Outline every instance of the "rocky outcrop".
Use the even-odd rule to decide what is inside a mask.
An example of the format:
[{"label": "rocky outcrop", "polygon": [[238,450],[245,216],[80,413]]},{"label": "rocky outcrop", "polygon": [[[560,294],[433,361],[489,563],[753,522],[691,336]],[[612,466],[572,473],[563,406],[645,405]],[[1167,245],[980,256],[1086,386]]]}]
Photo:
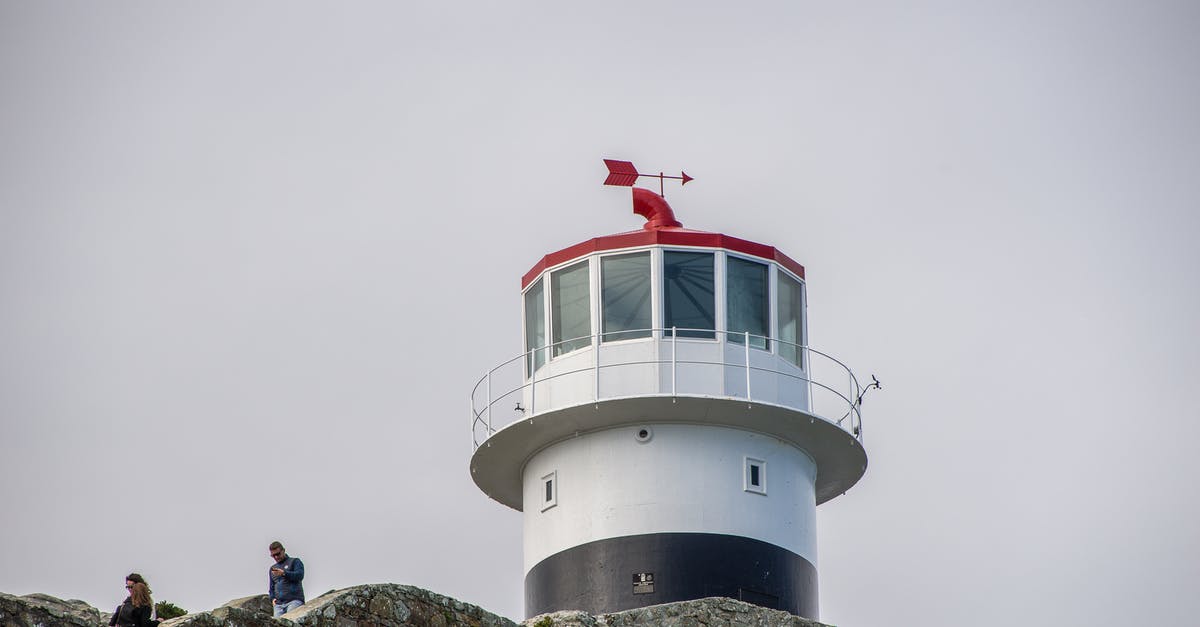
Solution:
[{"label": "rocky outcrop", "polygon": [[268,595],[263,594],[239,598],[229,601],[222,605],[221,609],[226,607],[242,609],[271,616],[273,612],[273,607]]},{"label": "rocky outcrop", "polygon": [[354,627],[354,625],[386,627],[412,626],[417,627],[517,627],[516,623],[475,606],[416,587],[391,584],[380,584],[354,587],[328,593],[283,616],[303,627]]},{"label": "rocky outcrop", "polygon": [[201,612],[165,621],[161,627],[282,627],[362,627],[519,627],[513,621],[490,613],[478,607],[415,587],[393,584],[373,584],[352,587],[327,593],[284,615],[279,619],[273,619],[265,595],[234,600],[210,612]]},{"label": "rocky outcrop", "polygon": [[[416,587],[396,584],[370,584],[329,592],[274,620],[266,594],[233,600],[211,611],[190,614],[163,622],[161,627],[520,627],[517,623],[469,604]],[[821,623],[727,598],[710,598],[659,605],[595,616],[581,612],[560,612],[534,617],[520,624],[527,627],[824,627]],[[77,600],[63,601],[46,595],[34,594],[19,597],[0,593],[0,627],[107,627],[108,614]]]},{"label": "rocky outcrop", "polygon": [[101,625],[107,626],[107,620],[111,614],[105,614],[81,600],[62,600],[45,594],[34,594],[19,596],[0,593],[0,627],[97,627]]},{"label": "rocky outcrop", "polygon": [[594,616],[581,612],[558,612],[530,618],[523,623],[525,627],[770,627],[826,627],[821,623],[799,617],[784,611],[774,610],[723,597],[715,597],[703,599],[663,604],[608,614]]}]

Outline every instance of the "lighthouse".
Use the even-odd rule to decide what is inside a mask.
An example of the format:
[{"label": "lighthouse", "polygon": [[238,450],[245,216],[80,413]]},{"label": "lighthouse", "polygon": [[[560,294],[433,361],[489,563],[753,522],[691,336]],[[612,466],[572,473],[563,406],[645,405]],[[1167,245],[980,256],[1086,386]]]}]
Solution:
[{"label": "lighthouse", "polygon": [[[525,615],[565,610],[605,613],[676,601],[722,595],[818,620],[816,506],[845,493],[864,475],[867,465],[860,411],[864,388],[848,366],[808,344],[804,266],[773,246],[719,233],[685,228],[661,194],[632,186],[633,213],[645,220],[637,230],[593,238],[541,256],[521,279],[523,352],[485,372],[471,392],[472,479],[487,496],[522,513]],[[635,172],[615,184],[632,185]]]}]

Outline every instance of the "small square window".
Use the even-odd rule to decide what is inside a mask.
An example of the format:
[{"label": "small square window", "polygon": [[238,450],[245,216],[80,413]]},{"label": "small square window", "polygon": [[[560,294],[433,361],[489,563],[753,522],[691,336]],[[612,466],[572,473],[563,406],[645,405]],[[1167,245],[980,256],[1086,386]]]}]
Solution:
[{"label": "small square window", "polygon": [[766,495],[766,462],[762,460],[749,457],[744,457],[744,470],[743,474],[744,482],[744,491]]},{"label": "small square window", "polygon": [[555,506],[557,502],[557,488],[556,471],[555,471],[541,477],[542,487],[542,495],[543,499],[541,511],[545,511]]}]

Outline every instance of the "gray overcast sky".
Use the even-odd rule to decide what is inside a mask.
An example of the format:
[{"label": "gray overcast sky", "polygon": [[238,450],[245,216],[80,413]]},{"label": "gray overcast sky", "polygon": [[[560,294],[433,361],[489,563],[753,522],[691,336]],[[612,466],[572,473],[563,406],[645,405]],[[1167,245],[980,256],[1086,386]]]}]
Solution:
[{"label": "gray overcast sky", "polygon": [[425,587],[521,618],[520,515],[490,501],[469,481],[468,391],[483,371],[520,351],[519,278],[542,255],[593,236],[638,228],[626,190],[603,186],[602,156],[629,159],[645,170],[686,170],[697,181],[667,194],[684,225],[773,244],[807,266],[812,343],[885,382],[864,407],[870,468],[858,487],[818,509],[822,619],[842,625],[1039,625],[1183,624],[1194,620],[1200,565],[1196,382],[1200,377],[1200,5],[1194,2],[1000,2],[530,3],[0,2],[0,591],[81,598],[106,609],[122,600],[124,573],[144,572],[159,597],[198,611],[265,589],[266,543],[278,537],[309,565],[308,592],[386,580]]}]

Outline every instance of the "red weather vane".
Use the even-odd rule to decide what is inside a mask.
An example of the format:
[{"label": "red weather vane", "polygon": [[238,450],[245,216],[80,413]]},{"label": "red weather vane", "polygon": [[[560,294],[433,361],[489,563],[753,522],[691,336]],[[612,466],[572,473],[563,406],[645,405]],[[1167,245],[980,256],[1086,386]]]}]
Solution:
[{"label": "red weather vane", "polygon": [[681,186],[694,179],[682,171],[680,176],[665,175],[662,171],[658,174],[640,174],[632,163],[633,162],[608,159],[603,160],[609,171],[609,174],[604,183],[605,185],[622,186],[633,186],[638,177],[658,178],[660,182],[660,196],[665,196],[664,189],[664,179],[670,179],[681,180]]}]

